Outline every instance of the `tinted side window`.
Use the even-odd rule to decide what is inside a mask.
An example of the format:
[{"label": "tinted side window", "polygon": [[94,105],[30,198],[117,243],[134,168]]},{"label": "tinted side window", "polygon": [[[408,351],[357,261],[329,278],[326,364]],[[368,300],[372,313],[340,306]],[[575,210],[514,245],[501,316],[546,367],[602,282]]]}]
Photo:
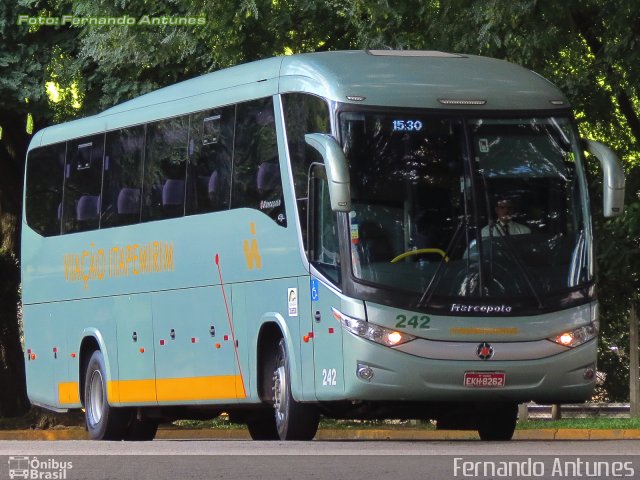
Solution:
[{"label": "tinted side window", "polygon": [[257,209],[265,213],[282,226],[286,226],[286,221],[280,174],[273,104],[271,97],[237,105],[236,130],[234,148],[233,179],[232,194],[232,208],[238,208],[245,207]]},{"label": "tinted side window", "polygon": [[142,218],[145,221],[176,217],[184,215],[185,187],[189,122],[189,116],[182,116],[153,123],[147,125],[145,152],[144,173],[143,205]]},{"label": "tinted side window", "polygon": [[315,96],[300,93],[283,94],[283,102],[289,154],[293,176],[295,193],[298,209],[299,218],[306,250],[308,249],[306,232],[307,224],[309,169],[312,162],[324,162],[318,152],[307,145],[304,138],[306,133],[330,133],[330,122],[328,106],[325,100]]},{"label": "tinted side window", "polygon": [[65,169],[62,232],[66,233],[98,229],[100,216],[102,171],[103,167],[104,134],[68,141]]},{"label": "tinted side window", "polygon": [[337,215],[331,208],[328,185],[325,172],[323,167],[317,167],[316,174],[312,177],[311,186],[312,209],[311,240],[312,248],[309,256],[312,263],[339,287],[340,283],[340,264]]},{"label": "tinted side window", "polygon": [[26,219],[29,226],[43,236],[52,236],[60,234],[62,203],[62,194],[66,143],[61,143],[32,150],[28,156],[26,175]]},{"label": "tinted side window", "polygon": [[145,126],[136,126],[106,133],[103,183],[101,228],[133,224],[140,221],[142,182]]},{"label": "tinted side window", "polygon": [[196,214],[229,209],[231,188],[231,173],[235,117],[235,106],[230,106],[198,113],[191,115],[191,122],[189,140],[189,161],[187,175],[187,214]]}]

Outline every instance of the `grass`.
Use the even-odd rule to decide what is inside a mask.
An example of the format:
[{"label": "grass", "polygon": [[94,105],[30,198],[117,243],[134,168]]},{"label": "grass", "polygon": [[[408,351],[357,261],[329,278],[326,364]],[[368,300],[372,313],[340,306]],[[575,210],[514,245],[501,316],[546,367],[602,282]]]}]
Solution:
[{"label": "grass", "polygon": [[[553,421],[549,419],[533,420],[517,423],[517,430],[548,429],[612,429],[616,430],[625,429],[640,429],[640,418],[574,418]],[[436,430],[435,424],[431,422],[419,421],[404,421],[388,420],[368,421],[323,419],[320,424],[320,429],[354,430],[367,429],[405,430],[409,429],[418,430]],[[225,415],[213,420],[203,421],[184,420],[174,422],[174,425],[180,428],[198,428],[227,429],[244,428],[245,425],[230,423]]]},{"label": "grass", "polygon": [[[435,425],[429,422],[419,421],[376,420],[368,421],[348,420],[322,419],[320,423],[320,429],[356,430],[365,429],[406,429],[435,430]],[[217,429],[230,429],[245,428],[245,425],[233,423],[229,422],[228,416],[224,414],[215,419],[202,421],[200,420],[179,420],[172,423],[172,425],[178,428]]]},{"label": "grass", "polygon": [[[548,429],[585,429],[598,430],[611,429],[615,430],[628,429],[640,429],[640,418],[571,418],[554,421],[549,419],[531,420],[517,423],[517,430]],[[37,409],[33,409],[26,416],[14,418],[0,418],[0,430],[45,429],[65,428],[75,426],[82,426],[84,423],[82,414],[78,412],[71,414],[54,414]],[[435,423],[422,421],[374,420],[368,421],[323,419],[320,424],[320,429],[357,430],[365,429],[398,430],[435,430]],[[172,426],[176,428],[191,429],[210,429],[229,430],[246,428],[241,424],[231,423],[227,415],[223,415],[211,420],[180,420],[173,422]]]},{"label": "grass", "polygon": [[635,429],[640,429],[640,418],[571,418],[573,419],[551,420],[533,420],[522,422],[518,422],[517,429],[520,430],[543,429]]},{"label": "grass", "polygon": [[243,428],[246,426],[244,425],[230,422],[228,417],[225,413],[216,418],[208,420],[180,420],[174,421],[171,425],[178,428],[191,429],[219,429],[223,430]]},{"label": "grass", "polygon": [[31,410],[24,415],[19,417],[6,417],[0,418],[0,430],[17,430],[62,428],[84,426],[84,415],[79,411],[64,414],[47,411],[33,406]]}]

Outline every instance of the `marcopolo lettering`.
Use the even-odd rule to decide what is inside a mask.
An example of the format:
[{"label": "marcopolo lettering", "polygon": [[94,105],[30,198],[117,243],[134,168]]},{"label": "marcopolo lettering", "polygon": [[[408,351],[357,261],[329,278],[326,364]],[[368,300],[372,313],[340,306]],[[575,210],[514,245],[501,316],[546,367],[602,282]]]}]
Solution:
[{"label": "marcopolo lettering", "polygon": [[512,313],[512,307],[508,305],[473,305],[457,304],[455,303],[451,305],[450,312],[469,313],[489,314],[496,313]]},{"label": "marcopolo lettering", "polygon": [[259,208],[262,210],[265,209],[269,209],[276,208],[281,206],[282,202],[279,198],[278,200],[273,200],[269,201],[265,200],[261,200]]}]

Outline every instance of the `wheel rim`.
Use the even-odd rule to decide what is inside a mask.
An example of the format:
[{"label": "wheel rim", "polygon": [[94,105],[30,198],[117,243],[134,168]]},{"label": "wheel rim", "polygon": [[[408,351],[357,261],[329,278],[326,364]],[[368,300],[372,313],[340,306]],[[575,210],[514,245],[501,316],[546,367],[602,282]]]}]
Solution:
[{"label": "wheel rim", "polygon": [[285,419],[287,407],[286,382],[286,371],[284,366],[279,366],[274,373],[274,402],[276,425],[279,426],[283,424]]},{"label": "wheel rim", "polygon": [[104,402],[104,398],[103,379],[100,371],[97,370],[92,373],[89,384],[89,390],[87,410],[88,418],[92,426],[98,424],[101,420],[103,414]]}]

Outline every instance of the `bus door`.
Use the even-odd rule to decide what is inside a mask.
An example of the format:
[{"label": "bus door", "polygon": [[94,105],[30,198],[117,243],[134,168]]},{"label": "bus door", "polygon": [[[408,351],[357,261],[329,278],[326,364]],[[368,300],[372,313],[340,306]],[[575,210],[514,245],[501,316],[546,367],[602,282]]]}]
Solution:
[{"label": "bus door", "polygon": [[[25,344],[26,356],[26,370],[30,380],[28,384],[28,392],[30,400],[34,403],[55,406],[58,402],[58,397],[56,380],[57,374],[57,365],[51,352],[56,343],[64,338],[64,329],[54,323],[57,319],[50,311],[50,304],[24,305],[24,316],[30,320],[25,323],[25,336],[30,340]],[[61,330],[59,336],[55,336],[59,329]]]},{"label": "bus door", "polygon": [[154,336],[151,313],[150,300],[146,294],[113,297],[113,310],[116,320],[118,365],[119,369],[119,380],[109,384],[109,400],[127,404],[156,404],[154,356]]},{"label": "bus door", "polygon": [[153,320],[156,339],[156,375],[158,401],[165,404],[178,403],[204,403],[220,400],[229,401],[245,395],[241,391],[242,384],[238,380],[238,368],[230,322],[232,300],[230,286],[225,287],[229,310],[225,306],[225,300],[221,285],[206,287],[154,293],[153,298]]},{"label": "bus door", "polygon": [[340,270],[337,214],[331,210],[327,180],[324,171],[324,167],[314,168],[310,186],[310,243],[310,260],[312,265],[311,284],[311,315],[313,326],[313,341],[316,397],[320,400],[340,399],[344,390],[343,354],[342,347],[342,328],[334,316],[331,308],[340,307],[340,298],[336,287],[340,282]]}]

